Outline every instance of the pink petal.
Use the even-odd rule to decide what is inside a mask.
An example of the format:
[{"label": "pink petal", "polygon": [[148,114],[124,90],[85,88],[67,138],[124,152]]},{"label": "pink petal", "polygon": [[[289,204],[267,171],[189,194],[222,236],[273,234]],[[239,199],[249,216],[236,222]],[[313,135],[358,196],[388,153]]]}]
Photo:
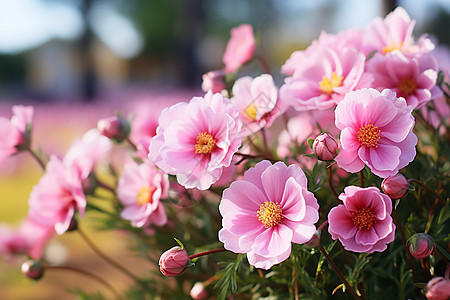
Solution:
[{"label": "pink petal", "polygon": [[302,194],[302,187],[296,182],[294,178],[290,177],[287,181],[285,187],[283,195],[280,204],[282,208],[282,216],[292,221],[298,221],[302,220],[305,216],[306,210],[306,204]]},{"label": "pink petal", "polygon": [[280,224],[267,229],[263,232],[255,239],[252,251],[259,255],[268,256],[276,256],[281,254],[287,251],[291,246],[291,242],[293,235],[293,231],[288,227]]},{"label": "pink petal", "polygon": [[329,227],[329,231],[345,239],[347,239],[355,235],[357,228],[353,223],[351,214],[347,210],[343,205],[338,205],[337,207],[333,207],[330,211],[328,215]]}]

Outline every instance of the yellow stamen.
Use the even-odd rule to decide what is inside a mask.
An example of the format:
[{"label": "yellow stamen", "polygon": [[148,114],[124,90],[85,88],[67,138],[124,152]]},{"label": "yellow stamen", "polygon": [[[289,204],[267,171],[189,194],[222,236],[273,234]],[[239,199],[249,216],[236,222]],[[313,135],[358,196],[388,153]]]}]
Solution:
[{"label": "yellow stamen", "polygon": [[383,54],[386,54],[395,50],[401,50],[402,46],[402,44],[393,43],[388,46],[383,47]]},{"label": "yellow stamen", "polygon": [[362,145],[369,147],[378,147],[377,142],[380,138],[380,129],[372,124],[368,124],[363,126],[358,130],[357,135],[357,139],[361,144]]},{"label": "yellow stamen", "polygon": [[156,187],[150,186],[145,186],[141,188],[137,196],[137,204],[141,206],[147,203],[148,203],[152,204],[153,200],[153,195],[156,190]]},{"label": "yellow stamen", "polygon": [[416,84],[415,80],[411,78],[405,78],[401,80],[398,85],[399,92],[399,96],[404,97],[404,98],[407,97],[415,92],[417,87]]},{"label": "yellow stamen", "polygon": [[257,113],[257,109],[256,105],[250,105],[245,109],[244,114],[249,120],[254,121],[256,118]]},{"label": "yellow stamen", "polygon": [[202,132],[200,133],[199,133],[196,140],[195,149],[195,153],[200,154],[207,154],[211,153],[215,146],[216,142],[212,136],[208,133],[206,132]]},{"label": "yellow stamen", "polygon": [[344,76],[338,75],[334,72],[332,72],[332,76],[331,80],[327,77],[324,75],[322,79],[319,83],[320,88],[323,93],[330,95],[334,92],[333,89],[333,88],[338,87],[342,85],[343,77]]},{"label": "yellow stamen", "polygon": [[351,212],[353,224],[359,228],[357,229],[364,229],[368,230],[370,229],[372,225],[376,223],[376,219],[373,213],[370,209],[366,208],[362,208],[355,211]]},{"label": "yellow stamen", "polygon": [[266,202],[260,205],[260,208],[258,212],[257,210],[257,216],[259,221],[261,221],[265,228],[269,228],[276,225],[280,223],[282,218],[282,210],[280,205],[271,201],[266,201]]}]

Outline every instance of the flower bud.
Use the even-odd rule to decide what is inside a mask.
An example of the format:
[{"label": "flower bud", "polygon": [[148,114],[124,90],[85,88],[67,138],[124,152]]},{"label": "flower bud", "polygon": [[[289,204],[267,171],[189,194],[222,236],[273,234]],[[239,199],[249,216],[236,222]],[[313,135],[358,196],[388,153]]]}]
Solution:
[{"label": "flower bud", "polygon": [[384,193],[390,197],[392,199],[398,199],[402,197],[407,193],[409,184],[407,180],[402,174],[398,173],[397,174],[393,176],[389,176],[382,181],[381,187]]},{"label": "flower bud", "polygon": [[312,146],[313,152],[318,159],[324,161],[329,161],[333,160],[336,156],[337,154],[338,144],[336,140],[330,135],[327,133],[323,133],[316,137],[314,141]]},{"label": "flower bud", "polygon": [[204,92],[208,92],[210,90],[214,93],[219,93],[224,89],[226,88],[225,79],[225,72],[221,70],[216,70],[205,73],[202,77],[203,82],[201,87]]},{"label": "flower bud", "polygon": [[442,277],[435,277],[430,280],[427,285],[427,291],[425,296],[426,296],[428,300],[446,300],[450,299],[450,280],[447,279]]},{"label": "flower bud", "polygon": [[190,296],[195,300],[199,300],[204,299],[208,296],[208,292],[206,291],[204,283],[200,282],[196,282],[198,283],[195,283],[190,292]]},{"label": "flower bud", "polygon": [[407,240],[407,244],[410,252],[412,256],[418,259],[422,259],[426,258],[434,253],[435,249],[435,243],[432,237],[429,235],[425,233],[418,233],[413,235]]},{"label": "flower bud", "polygon": [[163,253],[160,258],[159,263],[161,273],[166,276],[175,276],[181,274],[185,270],[186,266],[189,261],[189,257],[187,251],[179,246],[176,246],[168,250]]},{"label": "flower bud", "polygon": [[119,143],[126,139],[129,135],[130,131],[130,127],[127,121],[120,116],[117,115],[102,119],[100,119],[97,124],[97,127],[101,134]]},{"label": "flower bud", "polygon": [[35,280],[39,280],[43,275],[44,268],[40,262],[36,260],[29,260],[25,262],[21,265],[21,267],[22,273],[28,277],[29,278]]}]

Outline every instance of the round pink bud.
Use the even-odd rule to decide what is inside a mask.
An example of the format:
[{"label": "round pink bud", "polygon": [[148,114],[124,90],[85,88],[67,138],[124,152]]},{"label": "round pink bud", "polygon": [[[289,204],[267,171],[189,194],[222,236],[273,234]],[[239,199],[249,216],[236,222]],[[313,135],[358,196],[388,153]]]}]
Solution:
[{"label": "round pink bud", "polygon": [[206,291],[204,283],[200,282],[196,282],[198,283],[195,283],[190,292],[190,296],[195,300],[199,300],[204,299],[208,296],[208,292]]},{"label": "round pink bud", "polygon": [[40,262],[36,260],[28,260],[21,265],[21,272],[29,278],[35,280],[39,280],[43,275],[44,268]]},{"label": "round pink bud", "polygon": [[427,287],[427,291],[426,296],[428,300],[446,300],[450,299],[450,280],[442,277],[435,277],[428,282]]},{"label": "round pink bud", "polygon": [[418,233],[413,235],[407,240],[407,244],[411,255],[417,259],[422,259],[426,258],[434,253],[435,249],[435,243],[433,238],[429,235],[425,233]]},{"label": "round pink bud", "polygon": [[160,258],[159,263],[161,273],[166,276],[175,276],[181,274],[185,270],[186,266],[189,261],[189,257],[187,251],[179,246],[176,246],[168,250],[163,253]]},{"label": "round pink bud", "polygon": [[100,132],[103,135],[119,143],[125,140],[129,135],[130,131],[130,127],[127,121],[120,116],[116,115],[110,117],[99,120],[97,124],[97,128]]},{"label": "round pink bud", "polygon": [[384,193],[390,197],[392,199],[398,199],[402,197],[407,193],[409,184],[407,180],[402,174],[398,173],[397,174],[393,176],[389,176],[382,181],[381,187]]},{"label": "round pink bud", "polygon": [[222,70],[214,70],[206,73],[202,76],[202,90],[207,93],[210,89],[213,93],[221,93],[222,90],[226,88],[225,79],[225,72]]},{"label": "round pink bud", "polygon": [[333,160],[336,156],[337,154],[338,144],[336,140],[330,135],[327,133],[323,133],[318,136],[314,140],[312,148],[315,155],[319,160],[325,161],[329,161]]}]

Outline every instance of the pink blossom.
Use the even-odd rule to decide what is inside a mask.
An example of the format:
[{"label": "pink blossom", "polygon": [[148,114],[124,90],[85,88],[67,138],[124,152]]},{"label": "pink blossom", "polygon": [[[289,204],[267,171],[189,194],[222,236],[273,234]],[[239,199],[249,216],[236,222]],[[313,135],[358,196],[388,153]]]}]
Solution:
[{"label": "pink blossom", "polygon": [[320,109],[321,110],[332,108],[341,101],[348,92],[364,87],[368,87],[372,79],[370,74],[364,73],[365,61],[365,56],[354,48],[348,47],[339,50],[335,50],[325,47],[318,47],[308,58],[301,67],[296,69],[294,74],[290,77],[286,78],[284,84],[280,89],[280,98],[282,101],[298,110]]},{"label": "pink blossom", "polygon": [[312,193],[307,190],[307,178],[301,169],[295,165],[286,166],[283,162],[278,162],[273,165],[268,161],[261,161],[244,173],[243,179],[232,183],[228,189],[224,190],[222,199],[219,206],[220,213],[223,217],[222,224],[223,228],[219,232],[219,240],[224,243],[226,249],[236,253],[247,253],[247,257],[250,264],[258,268],[268,269],[288,258],[291,251],[291,242],[301,244],[308,242],[314,234],[316,229],[314,225],[319,219],[317,200]]},{"label": "pink blossom", "polygon": [[237,71],[239,67],[240,67],[251,59],[254,53],[255,47],[255,43],[253,29],[251,25],[247,24],[243,24],[237,27],[236,27],[231,30],[231,35],[230,39],[227,44],[225,52],[223,56],[223,62],[225,65],[225,73],[233,73]]},{"label": "pink blossom", "polygon": [[448,300],[450,297],[450,281],[448,278],[440,277],[434,277],[428,282],[426,296],[428,300]]},{"label": "pink blossom", "polygon": [[242,130],[241,132],[242,136],[249,136],[264,127],[269,127],[277,117],[283,113],[286,107],[284,107],[278,99],[278,89],[275,84],[271,75],[267,74],[263,74],[253,79],[251,76],[246,76],[238,79],[233,86],[233,96],[230,100],[239,110],[241,119],[243,122]]},{"label": "pink blossom", "polygon": [[293,52],[290,57],[281,68],[281,73],[285,75],[292,76],[296,71],[298,69],[302,68],[308,61],[310,56],[320,48],[327,48],[336,51],[347,47],[351,47],[358,51],[362,50],[362,43],[361,38],[364,34],[364,29],[348,29],[342,31],[335,35],[327,33],[326,31],[322,31],[318,39],[313,41],[309,47],[305,50],[298,50]]},{"label": "pink blossom", "polygon": [[79,211],[80,216],[84,216],[86,205],[86,200],[80,176],[77,168],[68,168],[57,156],[51,156],[50,160],[47,165],[45,174],[41,178],[38,183],[31,192],[29,200],[29,216],[38,223],[45,226],[54,226],[55,230],[58,234],[62,234],[67,230],[76,211]]},{"label": "pink blossom", "polygon": [[438,72],[437,62],[433,55],[429,54],[425,54],[409,58],[399,51],[395,50],[385,55],[376,54],[367,64],[367,70],[373,74],[374,80],[371,86],[380,91],[387,88],[396,92],[398,97],[403,97],[410,106],[414,109],[419,108],[423,106],[432,99],[442,96],[442,92],[436,84]]},{"label": "pink blossom", "polygon": [[411,20],[407,12],[401,7],[397,7],[394,11],[388,14],[384,19],[380,18],[376,18],[370,23],[362,37],[363,39],[364,51],[366,55],[375,50],[380,53],[385,54],[394,50],[398,50],[409,56],[413,56],[419,54],[428,53],[434,49],[434,45],[424,34],[416,43],[412,34],[415,24],[415,20]]},{"label": "pink blossom", "polygon": [[201,84],[202,89],[205,93],[209,91],[210,90],[214,93],[220,93],[226,88],[225,75],[226,75],[224,71],[222,70],[214,70],[206,73],[202,75],[202,86]]},{"label": "pink blossom", "polygon": [[0,162],[19,151],[29,147],[30,139],[30,133],[33,115],[34,112],[33,107],[29,106],[17,105],[12,107],[13,115],[10,120],[0,116]]},{"label": "pink blossom", "polygon": [[231,102],[220,94],[209,92],[203,97],[193,97],[189,103],[183,102],[174,105],[164,110],[161,114],[156,136],[152,139],[149,157],[160,169],[169,174],[176,175],[179,183],[187,188],[197,188],[203,190],[208,189],[212,183],[216,182],[220,177],[224,168],[230,165],[233,155],[241,144],[240,132],[241,124],[238,111]]},{"label": "pink blossom", "polygon": [[349,186],[344,189],[344,193],[340,194],[339,198],[344,203],[332,208],[328,215],[329,228],[328,229],[333,239],[339,239],[346,250],[357,252],[372,253],[375,251],[381,252],[385,250],[388,244],[394,240],[395,236],[395,226],[390,215],[392,211],[392,204],[391,200],[388,196],[383,194],[375,187],[362,188],[354,186]]},{"label": "pink blossom", "polygon": [[206,289],[205,284],[201,282],[196,282],[190,291],[190,295],[194,300],[198,300],[205,299],[208,297],[208,293]]},{"label": "pink blossom", "polygon": [[411,113],[412,108],[408,106],[403,98],[397,98],[394,92],[386,89],[380,93],[373,89],[363,89],[348,93],[345,98],[336,108],[335,113],[336,117],[335,122],[337,127],[341,130],[340,141],[341,146],[340,151],[335,160],[339,166],[349,172],[355,173],[363,169],[364,165],[368,166],[375,175],[385,178],[396,173],[414,159],[416,153],[415,148],[418,139],[412,131],[414,124],[414,119]]},{"label": "pink blossom", "polygon": [[131,221],[132,226],[139,227],[146,225],[154,224],[158,226],[162,226],[167,223],[167,216],[163,206],[160,200],[168,197],[169,182],[167,174],[159,171],[153,163],[146,161],[142,164],[138,164],[133,161],[131,161],[126,164],[118,182],[117,191],[118,198],[125,207],[121,214],[122,218]]}]

